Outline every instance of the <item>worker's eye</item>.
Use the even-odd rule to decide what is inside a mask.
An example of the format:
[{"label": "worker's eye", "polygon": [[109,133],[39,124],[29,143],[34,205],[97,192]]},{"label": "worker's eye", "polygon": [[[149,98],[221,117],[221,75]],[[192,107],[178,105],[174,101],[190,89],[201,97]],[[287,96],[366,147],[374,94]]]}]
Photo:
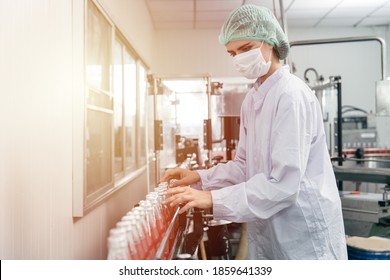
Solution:
[{"label": "worker's eye", "polygon": [[251,46],[245,46],[242,50],[242,52],[246,52],[251,51],[251,50],[256,48],[256,46],[255,46],[249,45]]}]

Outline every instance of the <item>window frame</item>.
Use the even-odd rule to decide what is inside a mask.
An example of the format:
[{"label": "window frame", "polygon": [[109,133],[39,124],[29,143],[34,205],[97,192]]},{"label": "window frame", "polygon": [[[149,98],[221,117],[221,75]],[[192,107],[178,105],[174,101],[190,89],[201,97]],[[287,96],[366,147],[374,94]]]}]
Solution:
[{"label": "window frame", "polygon": [[[77,218],[82,217],[107,199],[114,193],[142,174],[147,170],[147,164],[145,160],[140,162],[139,145],[138,138],[141,132],[139,123],[140,105],[139,65],[142,64],[147,75],[149,71],[147,64],[143,61],[98,2],[97,0],[84,0],[83,20],[79,20],[84,24],[83,42],[84,48],[82,55],[73,57],[74,64],[83,67],[83,81],[77,77],[78,89],[84,89],[73,92],[75,110],[73,114],[73,124],[77,124],[74,131],[73,141],[75,145],[73,148],[73,171],[74,175],[73,180],[73,217]],[[122,175],[115,172],[115,114],[114,79],[113,69],[114,63],[114,45],[116,40],[123,43],[122,50],[122,77],[124,76],[123,52],[124,48],[135,62],[135,84],[135,114],[134,127],[130,128],[134,135],[134,163],[130,168],[126,168],[126,163],[122,161],[123,169]],[[110,149],[111,153],[111,181],[101,186],[92,193],[88,193],[87,171],[88,111],[93,110],[111,115],[110,125],[111,129],[111,145]],[[90,5],[94,5],[107,21],[111,28],[111,32],[108,45],[110,46],[109,56],[109,89],[97,88],[88,84],[87,77],[88,33],[88,16]],[[92,91],[107,95],[112,98],[112,104],[111,109],[98,106],[88,103],[88,96]],[[123,84],[125,80],[122,78],[122,129],[125,131],[124,117],[125,115],[125,105]],[[145,96],[144,106],[145,134],[147,129],[146,113],[148,104]],[[146,147],[143,157],[147,159],[148,143],[145,143]],[[83,64],[79,60],[80,56],[84,58]],[[126,157],[125,152],[123,149],[123,161]],[[80,32],[77,34],[80,39]],[[74,43],[74,47],[79,46]],[[144,139],[147,139],[146,134]]]}]

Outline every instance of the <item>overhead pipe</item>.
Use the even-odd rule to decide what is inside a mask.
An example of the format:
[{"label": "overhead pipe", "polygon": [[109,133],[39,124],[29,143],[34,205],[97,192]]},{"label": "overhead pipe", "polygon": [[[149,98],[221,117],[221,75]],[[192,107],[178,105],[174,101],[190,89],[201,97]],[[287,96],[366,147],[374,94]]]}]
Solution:
[{"label": "overhead pipe", "polygon": [[279,0],[280,9],[281,17],[281,22],[283,30],[285,33],[288,38],[287,33],[287,22],[286,24],[284,9],[283,0]]}]

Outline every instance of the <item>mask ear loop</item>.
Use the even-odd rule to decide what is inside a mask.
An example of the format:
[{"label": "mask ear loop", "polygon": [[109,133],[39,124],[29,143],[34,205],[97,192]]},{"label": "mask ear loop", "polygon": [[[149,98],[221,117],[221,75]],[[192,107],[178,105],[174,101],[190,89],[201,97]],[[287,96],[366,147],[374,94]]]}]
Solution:
[{"label": "mask ear loop", "polygon": [[264,41],[261,41],[261,44],[259,48],[261,49],[263,45]]},{"label": "mask ear loop", "polygon": [[270,52],[269,59],[267,63],[271,61],[271,59],[273,51],[273,47],[272,47]]}]

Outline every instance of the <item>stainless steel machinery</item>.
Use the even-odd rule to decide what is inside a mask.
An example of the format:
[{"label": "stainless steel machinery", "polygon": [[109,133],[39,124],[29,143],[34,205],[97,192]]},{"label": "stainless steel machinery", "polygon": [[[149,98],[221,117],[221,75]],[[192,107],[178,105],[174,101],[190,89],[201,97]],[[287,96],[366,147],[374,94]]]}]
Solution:
[{"label": "stainless steel machinery", "polygon": [[[347,235],[356,235],[360,236],[379,235],[390,237],[390,202],[388,194],[390,190],[390,153],[388,149],[377,147],[378,137],[377,128],[372,122],[372,115],[360,110],[362,114],[349,114],[352,110],[356,113],[360,109],[349,106],[342,106],[341,77],[331,77],[326,81],[316,73],[316,82],[311,87],[319,100],[323,111],[323,117],[329,151],[334,163],[334,170],[340,192],[346,232]],[[344,38],[293,42],[290,43],[291,47],[297,46],[368,41],[378,41],[381,46],[381,64],[382,80],[376,83],[376,116],[390,116],[390,81],[386,81],[386,44],[382,38],[372,37]],[[361,192],[359,186],[363,183],[374,183],[380,186],[382,192]],[[354,182],[357,189],[352,191],[343,189],[343,182]]]}]

